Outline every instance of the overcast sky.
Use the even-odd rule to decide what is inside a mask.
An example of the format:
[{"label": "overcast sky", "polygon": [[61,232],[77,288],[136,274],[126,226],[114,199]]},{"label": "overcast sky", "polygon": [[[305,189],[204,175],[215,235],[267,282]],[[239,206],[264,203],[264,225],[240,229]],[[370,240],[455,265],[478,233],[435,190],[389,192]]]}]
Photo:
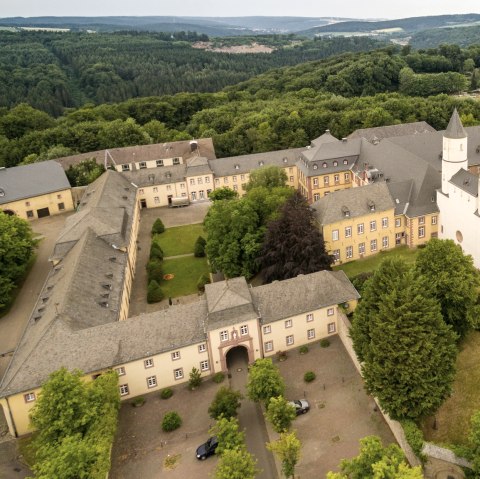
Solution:
[{"label": "overcast sky", "polygon": [[83,0],[79,1],[65,0],[0,0],[0,17],[22,16],[26,17],[39,16],[115,16],[123,15],[200,16],[249,16],[253,15],[276,16],[301,16],[318,17],[329,16],[359,18],[402,18],[416,16],[462,13],[480,13],[480,0],[474,0],[386,0],[343,0],[339,1],[289,0],[165,0]]}]

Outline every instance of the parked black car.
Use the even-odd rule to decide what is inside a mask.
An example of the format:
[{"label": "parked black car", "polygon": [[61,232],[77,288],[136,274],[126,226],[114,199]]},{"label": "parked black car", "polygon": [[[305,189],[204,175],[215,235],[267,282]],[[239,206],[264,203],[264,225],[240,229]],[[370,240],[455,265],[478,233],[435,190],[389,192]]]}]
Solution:
[{"label": "parked black car", "polygon": [[214,454],[218,444],[217,438],[214,436],[212,437],[211,437],[204,443],[199,446],[196,451],[196,455],[197,459],[201,460],[205,460],[209,456]]},{"label": "parked black car", "polygon": [[299,400],[295,400],[288,402],[293,406],[294,406],[296,411],[296,415],[304,414],[309,411],[310,407],[309,402],[305,399],[301,399]]}]

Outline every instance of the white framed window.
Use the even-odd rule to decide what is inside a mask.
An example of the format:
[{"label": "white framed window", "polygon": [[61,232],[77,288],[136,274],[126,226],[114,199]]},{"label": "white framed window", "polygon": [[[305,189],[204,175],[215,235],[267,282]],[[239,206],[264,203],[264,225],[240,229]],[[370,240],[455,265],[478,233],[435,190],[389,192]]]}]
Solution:
[{"label": "white framed window", "polygon": [[289,335],[287,336],[286,337],[286,345],[289,346],[293,345],[294,343],[294,335]]},{"label": "white framed window", "polygon": [[[345,182],[349,182],[350,180],[350,175],[348,172],[344,174],[344,176]],[[345,163],[346,159],[344,162],[344,164],[346,164],[349,162]]]},{"label": "white framed window", "polygon": [[328,186],[329,184],[329,176],[324,176],[324,186]]},{"label": "white framed window", "polygon": [[388,236],[384,236],[382,239],[382,248],[388,248],[389,243],[389,239]]},{"label": "white framed window", "polygon": [[401,227],[401,220],[400,218],[396,218],[395,221],[395,227]]},{"label": "white framed window", "polygon": [[120,396],[124,396],[129,394],[129,389],[128,384],[122,384],[124,385],[120,385],[119,388]]},{"label": "white framed window", "polygon": [[232,176],[232,180],[235,184],[237,181],[237,176]]},{"label": "white framed window", "polygon": [[326,162],[325,161],[322,165],[323,168],[327,168],[327,166],[328,166]]},{"label": "white framed window", "polygon": [[243,174],[239,175],[241,176],[241,181],[244,181],[245,179],[245,175]]},{"label": "white framed window", "polygon": [[377,250],[377,240],[375,239],[370,241],[370,248],[371,252],[373,252]]},{"label": "white framed window", "polygon": [[238,191],[238,185],[233,185],[233,189],[234,191]]},{"label": "white framed window", "polygon": [[154,363],[153,358],[149,358],[145,360],[144,361],[144,367],[146,368],[150,368],[154,366]]},{"label": "white framed window", "polygon": [[370,220],[370,231],[376,231],[376,220],[372,220],[371,222]]},{"label": "white framed window", "polygon": [[361,223],[357,225],[357,234],[363,234],[364,232],[364,225],[365,224]]},{"label": "white framed window", "polygon": [[224,183],[227,184],[229,182],[228,177],[224,177]]},{"label": "white framed window", "polygon": [[334,308],[332,307],[333,308],[328,308],[327,311],[327,316],[333,316],[334,314]]},{"label": "white framed window", "polygon": [[332,241],[337,241],[339,238],[339,230],[332,230]]},{"label": "white framed window", "polygon": [[313,186],[318,186],[318,178],[314,178],[313,181]]},{"label": "white framed window", "polygon": [[146,378],[148,388],[152,388],[157,386],[157,381],[156,376],[151,376]]},{"label": "white framed window", "polygon": [[123,367],[117,367],[119,368],[115,368],[116,373],[117,371],[118,376],[122,376],[126,374],[125,368]]},{"label": "white framed window", "polygon": [[180,186],[181,189],[185,189],[185,184],[183,183],[181,183]]},{"label": "white framed window", "polygon": [[337,174],[334,175],[334,180],[335,184],[338,184],[339,182],[339,175]]},{"label": "white framed window", "polygon": [[363,242],[358,244],[358,250],[359,254],[364,254],[365,252],[365,243]]},{"label": "white framed window", "polygon": [[382,228],[387,228],[388,226],[388,217],[383,217],[382,220]]},{"label": "white framed window", "polygon": [[437,223],[437,216],[432,216],[431,219],[431,223],[432,225],[436,225]]},{"label": "white framed window", "polygon": [[171,359],[174,360],[179,360],[180,358],[180,351],[175,351],[171,353]]},{"label": "white framed window", "polygon": [[344,159],[343,162],[344,165],[347,165],[348,164],[348,160],[346,159]]},{"label": "white framed window", "polygon": [[156,197],[154,197],[154,202],[155,204],[159,204],[160,202],[160,200],[158,196]]},{"label": "white framed window", "polygon": [[209,364],[208,360],[204,360],[200,362],[200,370],[203,371],[208,371],[209,369]]},{"label": "white framed window", "polygon": [[164,165],[164,161],[160,159],[161,160],[156,160],[156,166],[159,167],[163,167]]},{"label": "white framed window", "polygon": [[205,195],[204,190],[200,190],[199,193],[199,197],[200,199],[204,199],[205,197]]},{"label": "white framed window", "polygon": [[196,201],[196,192],[192,192],[191,195],[192,201]]},{"label": "white framed window", "polygon": [[140,162],[139,164],[139,168],[142,169],[148,168],[147,167],[146,162]]},{"label": "white framed window", "polygon": [[240,326],[240,334],[243,336],[248,335],[248,325],[244,325]]},{"label": "white framed window", "polygon": [[205,177],[205,183],[207,183],[205,184],[210,183],[210,177],[208,176]]},{"label": "white framed window", "polygon": [[228,341],[229,337],[228,329],[220,332],[220,341]]},{"label": "white framed window", "polygon": [[314,201],[318,201],[320,199],[320,195],[319,193],[315,193],[313,196]]},{"label": "white framed window", "polygon": [[24,399],[26,403],[32,402],[36,400],[36,396],[34,392],[31,392],[24,394]]},{"label": "white framed window", "polygon": [[290,182],[294,182],[294,176],[290,176],[289,179]]},{"label": "white framed window", "polygon": [[153,187],[153,191],[154,193],[158,192],[158,187]]},{"label": "white framed window", "polygon": [[315,329],[310,329],[308,330],[307,331],[307,339],[309,339],[310,340],[315,338]]},{"label": "white framed window", "polygon": [[122,171],[129,171],[130,169],[130,165],[128,164],[122,164],[121,167]]},{"label": "white framed window", "polygon": [[138,191],[140,195],[143,195],[144,193],[144,189],[142,188],[141,187]]},{"label": "white framed window", "polygon": [[203,179],[202,177],[198,177],[197,180],[197,184],[203,184]]},{"label": "white framed window", "polygon": [[194,178],[190,178],[190,185],[193,185],[191,186],[195,185],[195,179]]},{"label": "white framed window", "polygon": [[270,334],[271,332],[271,325],[267,325],[263,326],[263,334]]},{"label": "white framed window", "polygon": [[334,249],[332,253],[334,257],[334,259],[336,262],[340,260],[340,250],[338,249],[335,250]]},{"label": "white framed window", "polygon": [[351,259],[353,256],[353,246],[349,246],[347,247],[346,248],[346,257],[347,259]]},{"label": "white framed window", "polygon": [[308,313],[306,316],[306,321],[309,322],[313,321],[314,320],[314,316],[313,313]]},{"label": "white framed window", "polygon": [[345,237],[347,238],[352,236],[352,228],[351,226],[347,226],[346,228],[345,226]]},{"label": "white framed window", "polygon": [[179,369],[174,369],[174,376],[175,380],[178,380],[183,378],[183,368],[177,368]]},{"label": "white framed window", "polygon": [[419,220],[419,225],[424,225],[425,223],[425,216],[420,216],[418,222]]},{"label": "white framed window", "polygon": [[292,326],[292,321],[293,320],[289,319],[285,321],[285,328],[291,328]]},{"label": "white framed window", "polygon": [[215,179],[215,184],[217,184],[218,185],[220,181],[220,179],[218,178]]},{"label": "white framed window", "polygon": [[199,353],[206,352],[207,350],[206,344],[204,343],[205,344],[200,344],[198,347],[198,351]]},{"label": "white framed window", "polygon": [[273,341],[269,341],[264,343],[264,348],[265,352],[271,352],[273,349]]},{"label": "white framed window", "polygon": [[329,334],[337,332],[336,331],[336,324],[334,323],[329,323],[327,326],[327,330]]},{"label": "white framed window", "polygon": [[422,226],[418,228],[418,234],[419,238],[421,238],[425,237],[425,228],[426,227]]}]

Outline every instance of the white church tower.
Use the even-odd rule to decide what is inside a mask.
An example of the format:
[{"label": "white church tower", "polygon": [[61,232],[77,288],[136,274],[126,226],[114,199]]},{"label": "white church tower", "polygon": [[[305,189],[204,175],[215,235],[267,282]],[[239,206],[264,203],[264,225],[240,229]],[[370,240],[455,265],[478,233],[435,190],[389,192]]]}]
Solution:
[{"label": "white church tower", "polygon": [[442,168],[442,194],[449,195],[449,180],[461,169],[468,171],[467,148],[467,134],[464,129],[456,108],[455,108],[443,137]]}]

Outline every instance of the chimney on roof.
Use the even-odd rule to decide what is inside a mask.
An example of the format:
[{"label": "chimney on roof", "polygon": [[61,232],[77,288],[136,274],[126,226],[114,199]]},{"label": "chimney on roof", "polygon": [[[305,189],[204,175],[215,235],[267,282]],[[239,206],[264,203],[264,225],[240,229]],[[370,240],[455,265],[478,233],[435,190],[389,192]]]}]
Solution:
[{"label": "chimney on roof", "polygon": [[330,130],[328,129],[326,129],[325,132],[326,134],[330,134]]},{"label": "chimney on roof", "polygon": [[343,137],[342,140],[343,143],[346,143],[347,142],[347,138],[345,137]]},{"label": "chimney on roof", "polygon": [[191,142],[190,140],[190,144],[191,152],[196,151],[198,148],[198,142],[196,140],[192,140]]}]

